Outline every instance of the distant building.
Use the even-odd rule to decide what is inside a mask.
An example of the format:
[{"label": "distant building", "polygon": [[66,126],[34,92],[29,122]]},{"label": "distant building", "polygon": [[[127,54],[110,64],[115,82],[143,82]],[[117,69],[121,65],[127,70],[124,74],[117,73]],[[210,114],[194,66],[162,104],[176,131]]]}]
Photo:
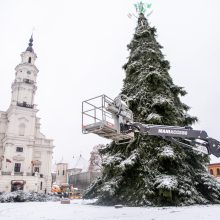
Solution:
[{"label": "distant building", "polygon": [[68,176],[74,175],[80,173],[89,171],[88,170],[89,163],[81,154],[77,157],[76,157],[73,159],[72,168],[71,168],[67,170]]},{"label": "distant building", "polygon": [[57,185],[62,185],[68,183],[68,174],[67,176],[68,163],[63,162],[63,160],[61,161],[60,162],[56,164],[56,177],[55,181]]},{"label": "distant building", "polygon": [[86,172],[84,172],[69,176],[69,184],[73,186],[75,188],[79,188],[77,189],[83,190],[87,189],[92,182],[99,176],[100,176],[100,172],[96,172],[88,171]]},{"label": "distant building", "polygon": [[208,167],[209,173],[215,177],[216,177],[217,180],[220,181],[220,163],[212,163],[214,164],[209,164]]},{"label": "distant building", "polygon": [[100,174],[100,167],[98,163],[100,162],[96,150],[98,149],[97,147],[95,151],[94,148],[92,152],[91,151],[91,156],[90,161],[88,161],[81,155],[77,157],[75,157],[73,161],[72,168],[68,168],[68,164],[63,162],[57,163],[56,166],[56,178],[55,183],[58,185],[62,185],[66,183],[67,183],[73,187],[78,189],[85,190]]},{"label": "distant building", "polygon": [[[90,154],[90,158],[85,167],[85,161],[84,163],[84,167],[79,173],[75,173],[71,175],[69,175],[69,183],[74,186],[72,187],[78,188],[84,190],[89,187],[89,186],[101,173],[101,164],[102,160],[98,151],[103,145],[99,145],[95,146]],[[77,168],[81,168],[79,167],[82,166],[83,162],[83,158],[81,156],[77,165]]]},{"label": "distant building", "polygon": [[20,189],[26,191],[30,191],[41,192],[50,191],[51,187],[51,167],[53,148],[53,140],[46,138],[40,131],[40,119],[36,115],[38,111],[34,103],[34,99],[37,88],[36,81],[38,70],[35,63],[37,56],[33,49],[33,38],[31,37],[28,48],[21,55],[21,62],[15,67],[15,79],[11,86],[12,92],[11,102],[7,111],[0,111],[0,192],[7,192]]}]

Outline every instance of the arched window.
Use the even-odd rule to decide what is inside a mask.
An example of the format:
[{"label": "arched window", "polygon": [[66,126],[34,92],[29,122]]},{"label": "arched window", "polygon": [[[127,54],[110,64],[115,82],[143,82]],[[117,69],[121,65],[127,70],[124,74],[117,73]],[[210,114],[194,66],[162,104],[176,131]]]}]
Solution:
[{"label": "arched window", "polygon": [[25,124],[23,123],[19,125],[19,136],[24,136],[25,134]]},{"label": "arched window", "polygon": [[29,63],[31,63],[31,57],[29,57],[28,62]]},{"label": "arched window", "polygon": [[217,170],[217,175],[220,175],[220,169],[218,167]]},{"label": "arched window", "polygon": [[213,169],[210,169],[210,174],[213,175]]}]

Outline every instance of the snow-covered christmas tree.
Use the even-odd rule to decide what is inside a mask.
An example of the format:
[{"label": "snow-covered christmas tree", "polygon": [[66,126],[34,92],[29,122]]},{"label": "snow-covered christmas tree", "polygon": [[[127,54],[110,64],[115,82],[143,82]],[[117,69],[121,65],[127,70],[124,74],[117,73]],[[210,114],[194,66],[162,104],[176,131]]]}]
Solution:
[{"label": "snow-covered christmas tree", "polygon": [[[141,134],[135,134],[135,138],[132,143],[119,145],[113,142],[100,150],[104,159],[102,176],[86,191],[85,198],[98,198],[98,203],[106,205],[123,204],[131,206],[158,205],[182,205],[216,203],[220,203],[220,184],[215,181],[207,171],[207,164],[210,162],[208,156],[198,151],[191,150],[157,137],[142,136]],[[180,101],[180,96],[184,96],[186,92],[183,88],[174,84],[172,79],[168,72],[170,68],[169,62],[165,58],[161,51],[162,47],[156,40],[156,29],[150,26],[143,12],[139,9],[138,23],[132,40],[128,47],[130,54],[128,61],[123,67],[126,73],[122,93],[129,98],[129,108],[134,112],[134,121],[150,124],[177,125],[178,126],[190,126],[198,119],[187,114],[189,107]]]}]

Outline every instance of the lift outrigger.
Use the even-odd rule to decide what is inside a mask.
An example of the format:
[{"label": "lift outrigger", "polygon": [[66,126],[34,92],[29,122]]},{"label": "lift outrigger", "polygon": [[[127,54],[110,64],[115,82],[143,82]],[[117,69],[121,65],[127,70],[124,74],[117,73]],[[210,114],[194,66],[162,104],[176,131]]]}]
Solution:
[{"label": "lift outrigger", "polygon": [[[167,140],[181,145],[184,147],[193,148],[194,150],[201,151],[210,155],[211,154],[217,157],[220,157],[220,142],[215,139],[208,137],[207,131],[199,130],[195,130],[190,127],[169,126],[165,125],[161,125],[145,124],[133,121],[133,114],[126,103],[122,99],[122,95],[120,95],[114,99],[114,100],[105,95],[101,95],[91,99],[86,100],[82,102],[82,133],[84,134],[93,133],[100,136],[104,138],[110,139],[114,141],[119,144],[129,142],[134,138],[134,132],[138,132],[144,135],[157,136]],[[202,149],[202,147],[206,149],[206,153]]]}]

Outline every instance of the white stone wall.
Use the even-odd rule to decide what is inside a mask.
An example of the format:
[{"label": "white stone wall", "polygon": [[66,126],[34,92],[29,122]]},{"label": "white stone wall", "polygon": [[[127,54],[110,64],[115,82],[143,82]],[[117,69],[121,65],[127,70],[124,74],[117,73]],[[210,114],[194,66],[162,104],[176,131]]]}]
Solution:
[{"label": "white stone wall", "polygon": [[[24,191],[31,192],[38,192],[45,193],[45,187],[48,193],[50,190],[50,188],[48,188],[47,183],[44,178],[40,178],[39,176],[22,176],[4,175],[0,175],[0,192],[10,192],[11,190],[11,181],[19,181],[23,180],[27,183],[24,184]],[[42,190],[41,187],[41,181],[42,183]]]},{"label": "white stone wall", "polygon": [[[6,132],[7,124],[7,113],[2,111],[0,111],[0,134],[4,134]],[[1,136],[0,139],[1,141]]]},{"label": "white stone wall", "polygon": [[6,131],[9,135],[16,136],[20,136],[22,135],[19,135],[20,125],[23,124],[25,125],[25,132],[22,136],[34,138],[35,134],[35,124],[36,118],[35,120],[37,110],[33,109],[30,109],[17,106],[11,106],[8,111],[8,118],[7,131]]}]

